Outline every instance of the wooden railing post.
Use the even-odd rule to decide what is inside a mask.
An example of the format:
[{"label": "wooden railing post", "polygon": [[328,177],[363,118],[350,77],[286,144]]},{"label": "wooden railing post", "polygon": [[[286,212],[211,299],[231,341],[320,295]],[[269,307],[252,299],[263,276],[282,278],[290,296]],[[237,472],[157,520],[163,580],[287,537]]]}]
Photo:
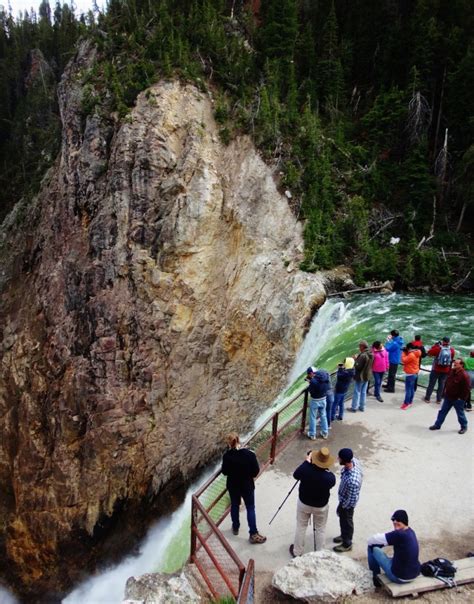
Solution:
[{"label": "wooden railing post", "polygon": [[272,436],[270,456],[270,463],[273,464],[275,459],[276,451],[277,440],[278,422],[278,413],[275,413],[272,419]]},{"label": "wooden railing post", "polygon": [[304,393],[304,400],[302,413],[301,428],[301,433],[303,433],[304,435],[305,430],[306,420],[307,410],[308,404],[309,392],[307,388]]}]

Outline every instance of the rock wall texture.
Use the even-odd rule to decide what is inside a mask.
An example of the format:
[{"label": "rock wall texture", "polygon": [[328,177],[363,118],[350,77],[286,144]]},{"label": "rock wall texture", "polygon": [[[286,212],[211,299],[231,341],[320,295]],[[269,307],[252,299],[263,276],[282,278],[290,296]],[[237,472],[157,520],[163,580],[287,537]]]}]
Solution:
[{"label": "rock wall texture", "polygon": [[65,74],[58,93],[64,133],[60,158],[45,177],[38,197],[27,209],[20,203],[4,223],[0,234],[0,351],[0,428],[3,435],[0,450],[0,547],[3,576],[32,601],[36,594],[60,592],[93,564],[111,519],[161,494],[166,486],[185,483],[200,467],[222,449],[222,436],[231,429],[244,429],[278,392],[303,337],[311,314],[325,300],[325,287],[345,274],[307,275],[295,269],[302,250],[301,228],[277,189],[273,173],[256,152],[248,138],[241,138],[224,147],[219,139],[210,96],[176,81],[159,83],[140,95],[133,111],[123,122],[82,115],[80,76],[94,61],[94,49],[85,43]]}]

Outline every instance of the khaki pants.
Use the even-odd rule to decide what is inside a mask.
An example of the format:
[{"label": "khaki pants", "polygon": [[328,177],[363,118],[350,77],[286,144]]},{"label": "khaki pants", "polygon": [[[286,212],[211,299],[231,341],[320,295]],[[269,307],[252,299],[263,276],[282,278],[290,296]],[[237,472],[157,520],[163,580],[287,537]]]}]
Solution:
[{"label": "khaki pants", "polygon": [[328,504],[322,508],[318,507],[309,506],[303,503],[298,498],[297,507],[297,521],[294,542],[294,554],[299,556],[304,553],[305,536],[309,520],[313,517],[316,541],[316,551],[324,549],[325,543],[325,531],[328,513]]}]

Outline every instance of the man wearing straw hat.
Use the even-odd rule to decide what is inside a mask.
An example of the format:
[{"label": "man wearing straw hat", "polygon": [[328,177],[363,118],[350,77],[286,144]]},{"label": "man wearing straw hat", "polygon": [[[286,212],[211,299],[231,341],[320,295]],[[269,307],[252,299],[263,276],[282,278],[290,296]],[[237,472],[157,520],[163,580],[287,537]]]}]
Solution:
[{"label": "man wearing straw hat", "polygon": [[304,554],[305,534],[311,516],[313,521],[315,544],[315,551],[323,549],[325,544],[325,532],[328,514],[330,489],[334,487],[336,481],[335,474],[328,470],[334,463],[335,459],[331,456],[328,448],[324,447],[319,450],[309,451],[305,461],[295,470],[293,477],[300,481],[299,490],[299,496],[297,504],[297,521],[294,542],[289,549],[292,558]]}]

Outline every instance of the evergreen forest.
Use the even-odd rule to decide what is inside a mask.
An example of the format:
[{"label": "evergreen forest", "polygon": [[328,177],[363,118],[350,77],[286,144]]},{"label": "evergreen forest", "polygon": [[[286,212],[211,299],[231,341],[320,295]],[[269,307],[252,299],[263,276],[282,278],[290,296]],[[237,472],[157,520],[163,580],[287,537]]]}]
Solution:
[{"label": "evergreen forest", "polygon": [[[22,199],[26,205],[38,190],[41,180],[58,153],[61,137],[56,92],[58,83],[81,38],[90,38],[98,48],[98,59],[91,70],[82,74],[82,109],[84,118],[96,112],[105,120],[113,113],[125,119],[139,93],[162,78],[179,78],[211,91],[215,100],[215,116],[225,145],[237,135],[249,134],[266,160],[276,167],[280,188],[304,226],[305,250],[301,268],[310,272],[343,264],[353,267],[356,282],[391,279],[401,288],[426,287],[459,291],[473,287],[471,226],[474,212],[474,3],[470,0],[109,0],[105,10],[94,4],[89,14],[77,15],[72,6],[43,0],[37,10],[16,15],[0,7],[0,220]],[[41,76],[31,79],[32,69]]]}]

